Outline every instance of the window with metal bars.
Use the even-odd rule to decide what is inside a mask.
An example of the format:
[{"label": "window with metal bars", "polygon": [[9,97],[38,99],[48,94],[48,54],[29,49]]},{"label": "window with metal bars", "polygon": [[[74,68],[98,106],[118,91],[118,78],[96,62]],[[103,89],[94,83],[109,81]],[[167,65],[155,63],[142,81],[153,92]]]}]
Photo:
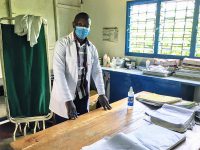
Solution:
[{"label": "window with metal bars", "polygon": [[130,55],[152,57],[173,58],[194,57],[200,57],[200,30],[200,25],[197,24],[200,23],[199,12],[199,0],[139,0],[127,2],[127,15],[126,38],[126,55]]},{"label": "window with metal bars", "polygon": [[130,26],[129,31],[130,29],[130,34],[129,51],[131,52],[146,53],[150,53],[150,54],[154,53],[154,45],[155,29],[156,11],[156,4],[146,4],[142,5],[135,5],[131,6],[130,11],[130,15],[134,17],[130,17]]},{"label": "window with metal bars", "polygon": [[193,17],[194,11],[194,5],[195,1],[193,0],[181,0],[183,1],[178,0],[175,0],[171,1],[161,2],[160,19],[160,26],[159,39],[159,43],[158,54],[176,55],[181,56],[189,56],[190,54],[190,47],[192,32]]}]

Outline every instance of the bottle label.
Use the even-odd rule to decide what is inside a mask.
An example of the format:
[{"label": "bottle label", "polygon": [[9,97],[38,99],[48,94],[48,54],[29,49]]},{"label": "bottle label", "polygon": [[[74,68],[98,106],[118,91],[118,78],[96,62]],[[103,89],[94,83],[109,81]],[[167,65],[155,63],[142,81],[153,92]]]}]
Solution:
[{"label": "bottle label", "polygon": [[128,106],[133,106],[134,102],[134,97],[128,97]]}]

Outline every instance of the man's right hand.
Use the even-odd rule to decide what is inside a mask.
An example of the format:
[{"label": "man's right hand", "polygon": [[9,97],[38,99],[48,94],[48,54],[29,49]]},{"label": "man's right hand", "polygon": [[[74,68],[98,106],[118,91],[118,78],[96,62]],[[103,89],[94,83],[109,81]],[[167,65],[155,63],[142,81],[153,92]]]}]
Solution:
[{"label": "man's right hand", "polygon": [[68,101],[67,100],[66,105],[68,111],[68,115],[69,119],[76,119],[78,117],[75,104],[74,105],[73,101]]}]

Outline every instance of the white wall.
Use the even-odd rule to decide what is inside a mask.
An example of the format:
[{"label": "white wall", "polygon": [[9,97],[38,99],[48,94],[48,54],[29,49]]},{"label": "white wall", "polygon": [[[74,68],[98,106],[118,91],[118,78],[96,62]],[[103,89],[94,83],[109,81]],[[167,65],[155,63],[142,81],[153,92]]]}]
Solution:
[{"label": "white wall", "polygon": [[57,0],[56,7],[56,11],[55,9],[57,16],[56,14],[57,20],[57,33],[58,38],[68,35],[73,29],[72,23],[76,14],[79,12],[80,12],[80,2],[77,2],[80,0],[73,0],[75,1],[69,0]]},{"label": "white wall", "polygon": [[56,0],[59,2],[57,3],[65,4],[73,6],[80,6],[80,0]]},{"label": "white wall", "polygon": [[[92,19],[91,34],[89,38],[97,48],[99,52],[100,57],[101,56],[105,53],[109,54],[111,57],[116,56],[118,56],[123,57],[125,53],[125,40],[126,20],[126,0],[84,0],[84,4],[82,6],[82,11],[84,11],[88,13]],[[118,42],[111,42],[103,41],[102,38],[102,33],[103,27],[118,27],[119,31],[118,36]]]},{"label": "white wall", "polygon": [[9,0],[0,0],[0,18],[3,17],[8,17],[7,5],[7,1]]},{"label": "white wall", "polygon": [[[7,0],[0,0],[0,18],[3,17],[8,17],[8,13],[7,9],[8,5],[7,4]],[[2,73],[1,64],[1,60],[0,62],[0,78],[2,78]]]}]

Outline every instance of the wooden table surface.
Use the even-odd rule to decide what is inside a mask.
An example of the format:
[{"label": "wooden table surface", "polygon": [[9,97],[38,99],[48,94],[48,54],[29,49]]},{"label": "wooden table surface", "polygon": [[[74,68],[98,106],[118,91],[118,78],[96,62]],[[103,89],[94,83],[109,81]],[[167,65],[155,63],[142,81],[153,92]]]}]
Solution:
[{"label": "wooden table surface", "polygon": [[[11,147],[17,150],[21,149],[32,150],[79,150],[84,146],[89,145],[97,141],[106,136],[112,135],[112,134],[120,132],[127,133],[134,131],[145,123],[144,119],[145,115],[145,110],[151,109],[137,101],[135,101],[134,108],[133,110],[127,110],[127,99],[123,99],[112,104],[113,109],[109,111],[105,111],[101,108],[88,113],[81,116],[75,120],[70,120],[54,126],[47,129],[39,132],[35,134],[29,135],[11,143]],[[182,150],[194,150],[190,148],[198,147],[200,136],[200,126],[195,126],[194,131],[186,131],[187,140],[175,149]]]}]

